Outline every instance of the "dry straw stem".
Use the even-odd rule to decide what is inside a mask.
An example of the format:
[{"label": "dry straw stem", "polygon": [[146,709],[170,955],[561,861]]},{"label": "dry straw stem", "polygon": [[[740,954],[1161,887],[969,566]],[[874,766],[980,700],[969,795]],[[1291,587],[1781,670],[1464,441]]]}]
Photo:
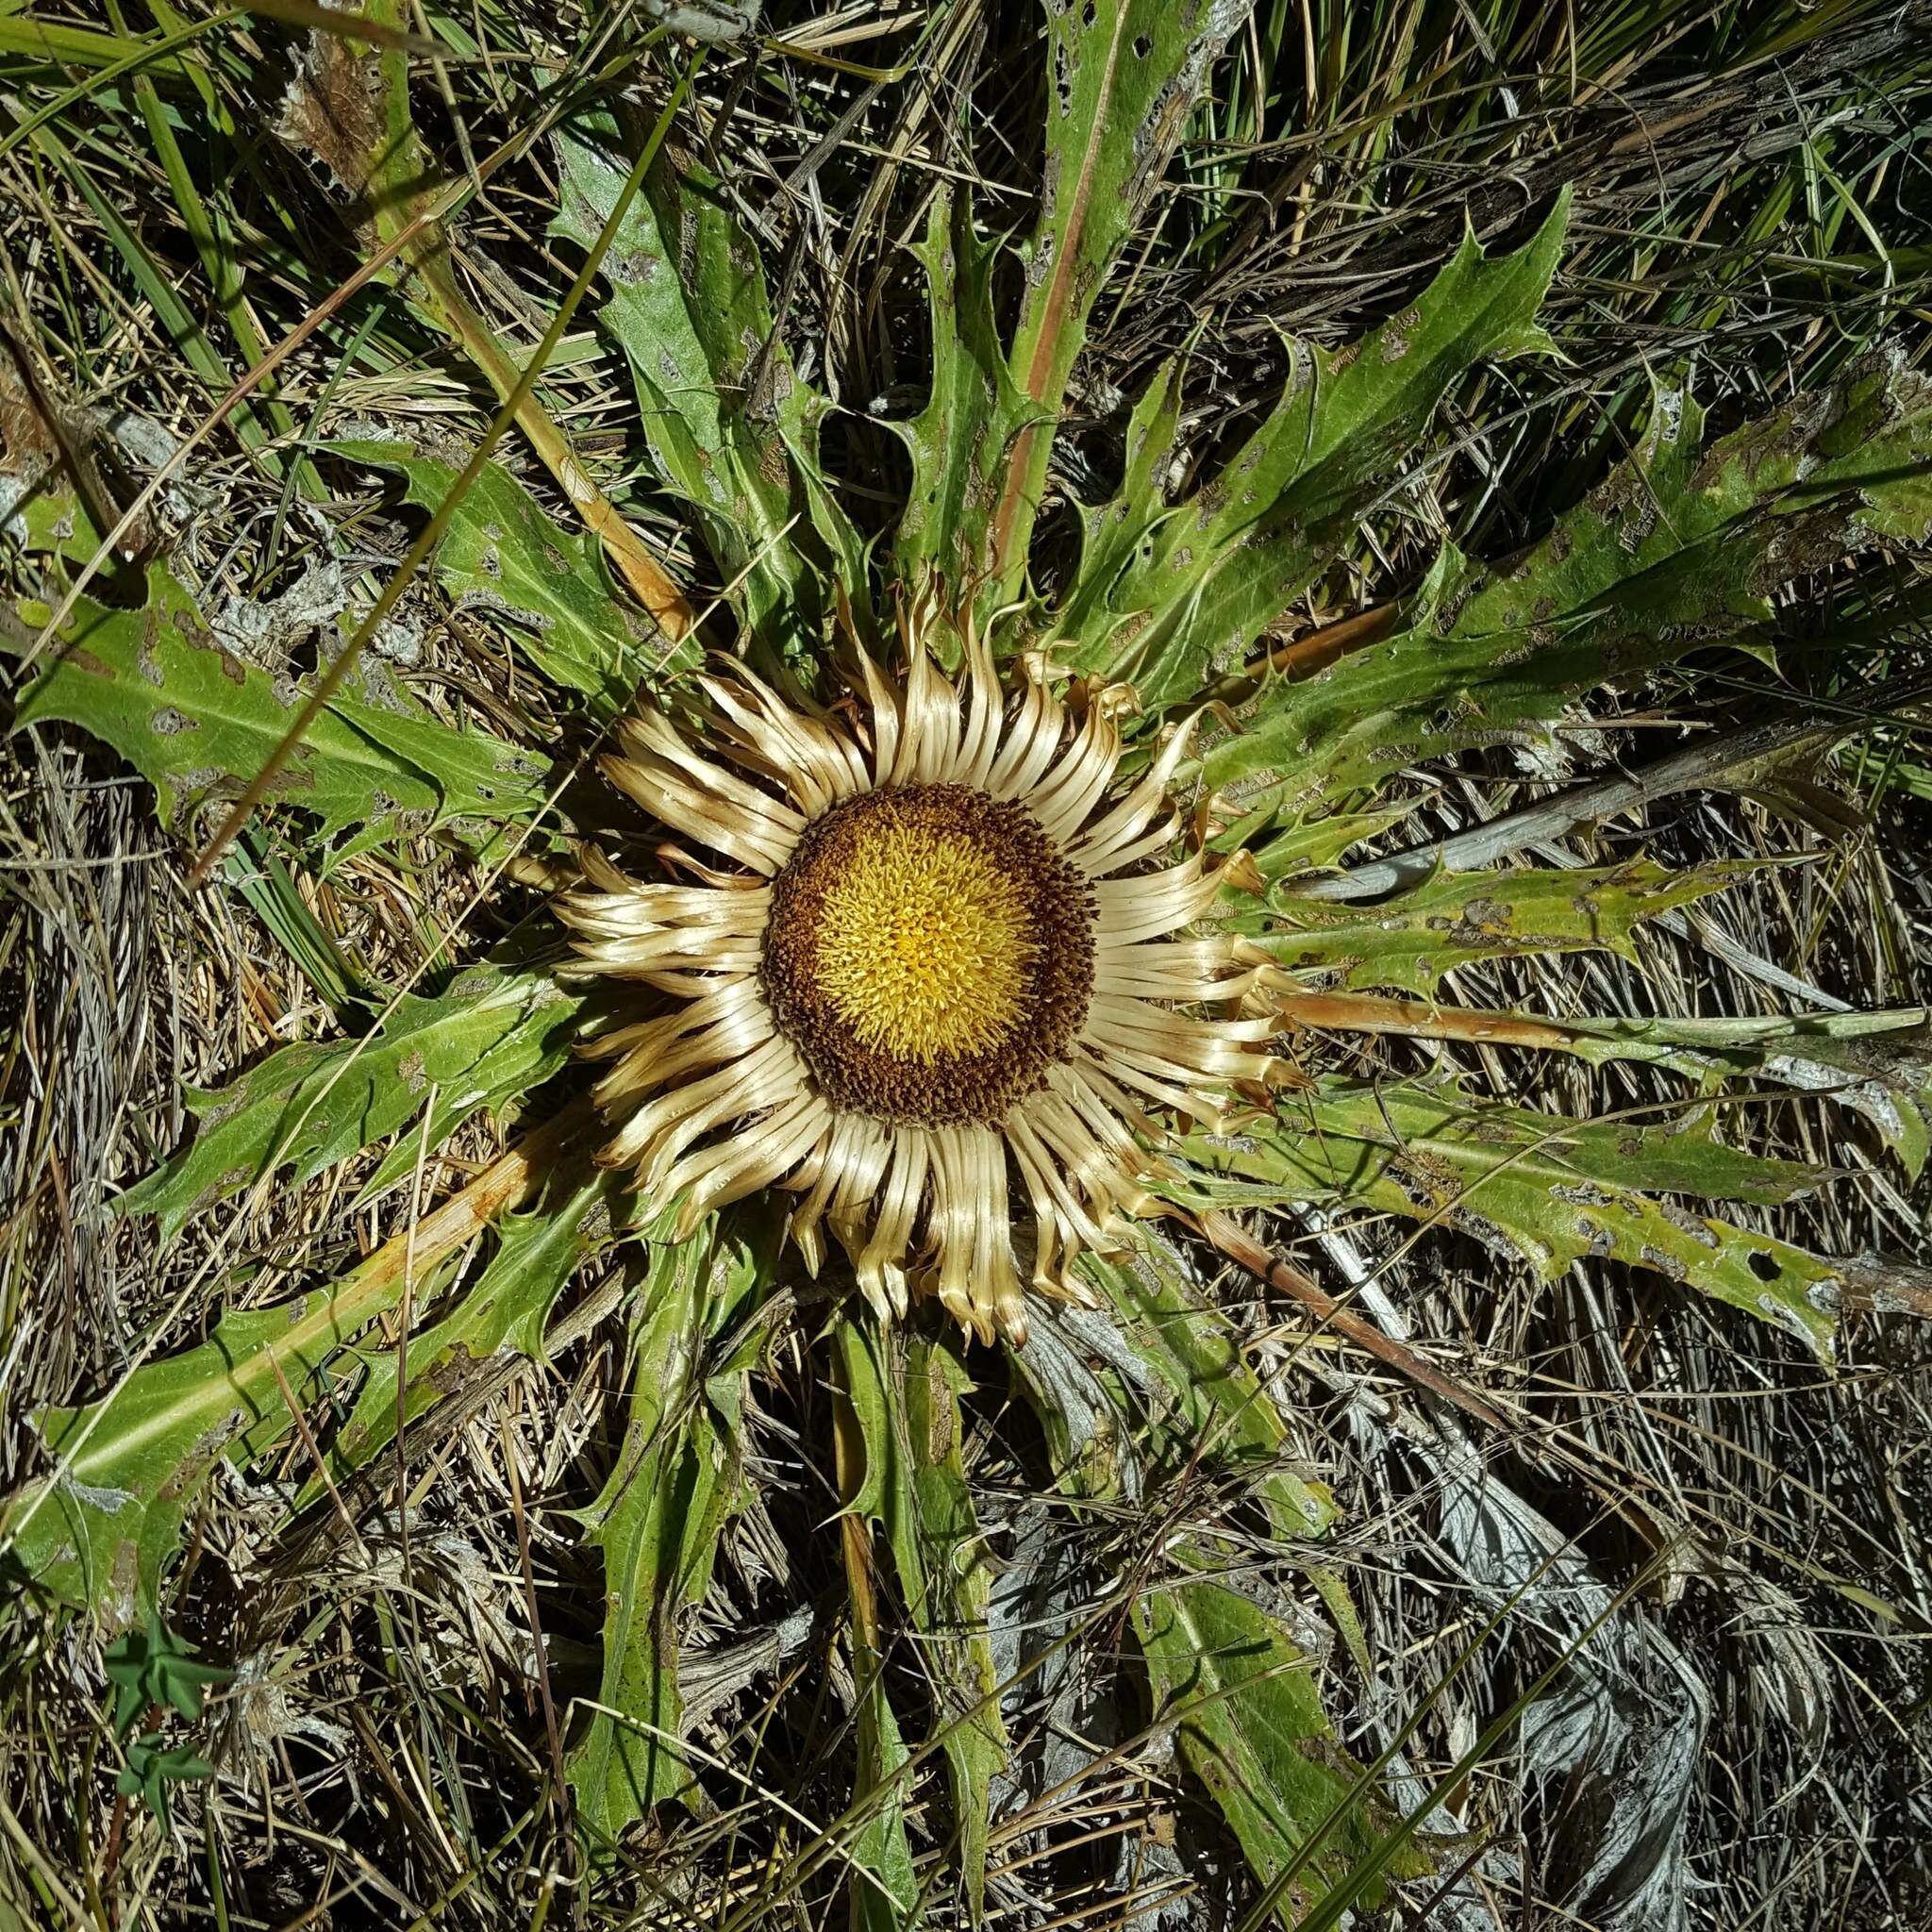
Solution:
[{"label": "dry straw stem", "polygon": [[1260,1245],[1222,1210],[1211,1210],[1192,1218],[1204,1237],[1218,1250],[1258,1279],[1291,1296],[1316,1314],[1323,1323],[1402,1374],[1408,1380],[1493,1430],[1509,1431],[1513,1425],[1509,1418],[1489,1402],[1441,1373],[1419,1353],[1392,1338],[1321,1289],[1308,1275]]}]

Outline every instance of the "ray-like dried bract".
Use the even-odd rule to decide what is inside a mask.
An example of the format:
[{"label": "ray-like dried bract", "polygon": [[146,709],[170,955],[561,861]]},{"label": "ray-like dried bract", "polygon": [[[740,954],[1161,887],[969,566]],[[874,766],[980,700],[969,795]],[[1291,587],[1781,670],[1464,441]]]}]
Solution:
[{"label": "ray-like dried bract", "polygon": [[[1123,1218],[1145,1209],[1168,1122],[1220,1123],[1240,1083],[1269,1080],[1271,1017],[1241,1015],[1260,972],[1225,935],[1175,937],[1205,922],[1219,890],[1214,868],[1198,850],[1174,858],[1182,826],[1169,792],[1191,734],[1183,724],[1133,783],[1117,786],[1129,690],[1074,678],[1058,695],[1050,665],[1036,654],[1019,659],[1010,694],[970,625],[951,634],[963,669],[949,677],[930,649],[936,613],[923,605],[901,618],[903,677],[855,653],[832,708],[786,697],[728,658],[699,677],[691,713],[645,710],[624,721],[605,771],[675,841],[658,848],[664,877],[637,880],[598,851],[585,853],[585,884],[559,902],[586,974],[640,984],[647,1014],[604,1034],[591,1050],[611,1061],[594,1094],[614,1131],[600,1158],[633,1172],[644,1201],[683,1200],[683,1229],[717,1206],[774,1186],[794,1192],[790,1236],[815,1273],[830,1229],[880,1317],[904,1315],[913,1293],[929,1292],[980,1339],[1025,1339],[1025,1289],[1084,1300],[1074,1257],[1116,1247]],[[1011,1192],[1016,1182],[1035,1226],[1029,1263],[1015,1260]]]}]

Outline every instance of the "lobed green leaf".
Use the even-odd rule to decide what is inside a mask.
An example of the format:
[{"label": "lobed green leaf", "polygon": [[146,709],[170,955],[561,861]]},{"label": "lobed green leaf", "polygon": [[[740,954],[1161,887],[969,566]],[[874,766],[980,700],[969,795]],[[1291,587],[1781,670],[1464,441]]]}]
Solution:
[{"label": "lobed green leaf", "polygon": [[[1057,417],[1095,303],[1116,259],[1156,189],[1214,59],[1250,9],[1251,0],[1207,0],[1191,7],[1167,0],[1051,0],[1045,48],[1046,120],[1039,220],[1025,253],[1024,291],[1009,359],[1013,388],[1042,416]],[[1045,486],[1053,433],[1043,425],[1020,429],[991,517],[992,602],[1010,602],[1022,591],[1029,541]],[[999,458],[990,445],[979,453],[989,474]]]},{"label": "lobed green leaf", "polygon": [[[483,962],[464,970],[440,996],[404,995],[380,1029],[359,1040],[295,1043],[276,1051],[222,1091],[187,1092],[187,1104],[200,1124],[193,1141],[120,1198],[121,1214],[156,1213],[162,1242],[171,1241],[191,1216],[286,1167],[298,1187],[330,1166],[408,1127],[430,1105],[429,1141],[436,1146],[459,1124],[481,1109],[500,1110],[527,1092],[567,1060],[583,1003],[544,969]],[[366,1194],[407,1172],[415,1150],[399,1148]]]},{"label": "lobed green leaf", "polygon": [[[508,1214],[499,1225],[496,1251],[454,1307],[408,1337],[400,1422],[406,1425],[439,1403],[466,1367],[507,1352],[542,1360],[545,1334],[556,1302],[584,1259],[608,1240],[624,1218],[629,1194],[622,1177],[602,1173],[552,1190],[558,1196],[526,1212]],[[348,1418],[327,1451],[328,1473],[338,1486],[375,1460],[395,1439],[398,1427],[397,1378],[403,1363],[393,1346],[364,1351],[362,1382]],[[318,1474],[299,1497],[297,1507],[311,1506],[325,1493],[324,1478]]]},{"label": "lobed green leaf", "polygon": [[[275,1307],[227,1313],[207,1342],[141,1368],[115,1392],[88,1407],[49,1409],[34,1419],[47,1449],[62,1464],[58,1474],[28,1484],[8,1497],[0,1528],[9,1533],[8,1559],[37,1592],[75,1607],[97,1609],[114,1624],[131,1622],[140,1606],[156,1604],[162,1572],[180,1545],[183,1524],[210,1471],[223,1459],[244,1460],[279,1438],[290,1426],[289,1395],[308,1400],[327,1364],[375,1317],[395,1304],[402,1290],[398,1274],[365,1264],[341,1280]],[[417,1291],[432,1293],[436,1276],[432,1270]]]},{"label": "lobed green leaf", "polygon": [[1772,591],[1882,541],[1923,541],[1932,530],[1932,385],[1888,356],[1863,359],[1834,385],[1701,451],[1702,410],[1681,391],[1660,391],[1637,453],[1526,553],[1507,565],[1487,569],[1446,548],[1409,602],[1396,633],[1300,681],[1275,680],[1238,711],[1238,727],[1203,756],[1204,779],[1244,813],[1317,811],[1334,794],[1372,787],[1396,769],[1479,745],[1543,745],[1547,723],[1608,678],[1628,678],[1717,643],[1757,644],[1772,619]]},{"label": "lobed green leaf", "polygon": [[991,522],[1013,440],[1042,413],[1020,391],[1009,372],[993,310],[992,274],[999,245],[977,235],[969,193],[947,190],[936,195],[923,242],[913,249],[928,282],[933,373],[928,402],[917,418],[889,425],[905,441],[912,462],[912,482],[893,540],[893,566],[903,584],[916,587],[929,569],[956,589],[979,582],[991,565]]},{"label": "lobed green leaf", "polygon": [[1339,1201],[1450,1227],[1512,1250],[1548,1277],[1586,1257],[1607,1257],[1666,1276],[1786,1326],[1823,1357],[1832,1352],[1841,1281],[1832,1263],[1787,1243],[1682,1207],[1670,1196],[1776,1205],[1822,1181],[1820,1170],[1757,1155],[1718,1140],[1714,1107],[1694,1102],[1666,1126],[1616,1119],[1590,1122],[1468,1099],[1453,1082],[1439,1080],[1366,1084],[1329,1078],[1284,1102],[1274,1124],[1237,1136],[1192,1136],[1186,1144],[1193,1160],[1235,1184],[1205,1182],[1200,1197],[1226,1201]]},{"label": "lobed green leaf", "polygon": [[[830,405],[799,375],[777,329],[758,254],[729,208],[723,187],[690,155],[658,158],[622,225],[603,267],[609,292],[598,315],[625,354],[641,410],[644,448],[660,480],[691,504],[726,582],[738,583],[748,623],[768,642],[794,631],[813,634],[826,606],[812,559],[789,526],[799,518],[824,543],[850,594],[858,599],[865,580],[864,546],[824,475],[818,458],[819,426]],[[588,112],[566,124],[555,140],[560,172],[558,209],[551,231],[585,248],[592,244],[613,209],[627,170],[620,132],[609,116]]]},{"label": "lobed green leaf", "polygon": [[652,1241],[647,1269],[634,1302],[633,1369],[629,1416],[616,1461],[597,1502],[581,1513],[586,1541],[603,1553],[606,1579],[602,1676],[592,1721],[569,1753],[567,1768],[580,1824],[607,1845],[661,1801],[693,1801],[696,1790],[679,1740],[682,1706],[677,1684],[678,1619],[706,1594],[719,1539],[736,1496],[743,1362],[708,1362],[714,1337],[743,1314],[766,1282],[755,1257],[710,1224],[683,1243]]},{"label": "lobed green leaf", "polygon": [[1730,887],[1757,868],[1747,862],[1716,862],[1677,871],[1640,858],[1616,867],[1566,870],[1524,869],[1467,874],[1439,874],[1400,897],[1370,906],[1333,906],[1295,897],[1291,889],[1272,893],[1268,911],[1239,912],[1229,921],[1289,969],[1307,973],[1310,985],[1338,990],[1374,988],[1430,993],[1453,969],[1476,960],[1596,949],[1635,958],[1634,932],[1642,922]]},{"label": "lobed green leaf", "polygon": [[923,1640],[916,1649],[929,1685],[953,1801],[958,1860],[971,1923],[982,1918],[992,1779],[1007,1767],[1008,1751],[986,1614],[991,1580],[983,1539],[959,1455],[963,1426],[958,1398],[971,1386],[964,1362],[951,1336],[937,1341],[916,1332],[883,1338],[847,1322],[841,1329],[847,1390],[864,1445],[867,1472],[852,1508],[884,1524],[908,1617]]},{"label": "lobed green leaf", "polygon": [[1337,1511],[1328,1485],[1291,1467],[1293,1452],[1278,1412],[1247,1363],[1228,1317],[1202,1290],[1178,1249],[1155,1228],[1140,1228],[1130,1250],[1116,1257],[1087,1256],[1080,1267],[1118,1311],[1122,1335],[1142,1366],[1139,1388],[1164,1391],[1164,1400],[1145,1419],[1156,1463],[1171,1474],[1200,1460],[1248,1476],[1277,1537],[1301,1541],[1325,1535]]},{"label": "lobed green leaf", "polygon": [[[1343,1879],[1376,1845],[1390,1815],[1367,1774],[1345,1752],[1323,1710],[1310,1661],[1275,1620],[1238,1591],[1206,1579],[1184,1578],[1136,1598],[1131,1616],[1147,1673],[1157,1721],[1173,1724],[1183,1761],[1212,1796],[1259,1882],[1271,1884],[1298,1859],[1300,1871],[1282,1894],[1283,1923],[1292,1925],[1326,1888]],[[1410,1847],[1392,1863],[1393,1876],[1413,1878],[1430,1869],[1430,1860]],[[1363,1895],[1371,1907],[1382,1904],[1387,1891],[1379,1880]]]},{"label": "lobed green leaf", "polygon": [[[81,598],[57,655],[36,677],[18,708],[21,724],[57,719],[78,724],[108,742],[155,786],[161,818],[180,834],[191,834],[203,806],[232,800],[259,774],[294,723],[304,697],[298,686],[241,658],[214,639],[183,586],[158,565],[149,575],[147,605],[141,610],[116,609]],[[434,718],[399,688],[386,665],[372,659],[360,664],[308,728],[270,788],[270,799],[315,815],[325,837],[353,826],[365,839],[425,830],[462,815],[494,821],[533,818],[543,806],[542,766],[501,740]],[[29,605],[27,622],[45,621],[47,610]]]},{"label": "lobed green leaf", "polygon": [[[459,504],[434,558],[434,568],[459,609],[480,606],[510,620],[509,633],[536,671],[590,699],[597,716],[612,716],[629,705],[641,682],[693,656],[670,644],[647,618],[618,597],[609,578],[602,543],[594,537],[564,528],[548,516],[526,490],[497,464],[486,464]],[[445,501],[460,475],[458,466],[397,442],[355,440],[325,445],[335,455],[403,476],[406,501],[434,512]]]},{"label": "lobed green leaf", "polygon": [[1058,633],[1075,641],[1077,662],[1132,682],[1150,709],[1182,703],[1236,665],[1247,647],[1327,567],[1375,494],[1394,478],[1445,393],[1476,363],[1550,349],[1533,320],[1560,256],[1569,208],[1564,196],[1525,247],[1491,261],[1470,236],[1416,303],[1361,341],[1335,355],[1296,343],[1288,385],[1270,416],[1218,472],[1181,501],[1169,505],[1163,486],[1177,437],[1181,371],[1173,366],[1158,376],[1129,424],[1127,476],[1112,503],[1086,517],[1088,541],[1080,570],[1054,622]]}]

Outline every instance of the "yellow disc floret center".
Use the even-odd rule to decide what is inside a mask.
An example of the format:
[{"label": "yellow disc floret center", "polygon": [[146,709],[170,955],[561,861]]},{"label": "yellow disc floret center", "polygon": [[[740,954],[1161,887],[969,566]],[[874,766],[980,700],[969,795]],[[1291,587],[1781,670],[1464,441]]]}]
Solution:
[{"label": "yellow disc floret center", "polygon": [[777,1024],[803,1057],[820,1091],[837,1108],[890,1124],[996,1123],[1069,1052],[1086,1018],[1094,972],[1093,908],[1084,876],[1059,853],[1026,806],[947,783],[864,791],[832,808],[811,824],[772,886],[759,977]]},{"label": "yellow disc floret center", "polygon": [[970,836],[916,823],[885,821],[865,826],[825,885],[818,917],[816,977],[825,1000],[864,1045],[925,1064],[946,1056],[980,1053],[995,1044],[1020,1017],[1028,966],[1038,953],[1025,882],[1002,867],[985,844]]}]

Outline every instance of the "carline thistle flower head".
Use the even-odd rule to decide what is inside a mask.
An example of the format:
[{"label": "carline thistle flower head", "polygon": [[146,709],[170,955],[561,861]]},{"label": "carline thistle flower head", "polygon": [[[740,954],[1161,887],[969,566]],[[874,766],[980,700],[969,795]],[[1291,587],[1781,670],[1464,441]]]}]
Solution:
[{"label": "carline thistle flower head", "polygon": [[[1039,655],[1020,658],[1010,696],[972,623],[941,619],[930,596],[901,613],[903,675],[894,679],[857,649],[830,706],[780,693],[728,658],[700,675],[684,719],[647,708],[624,720],[607,774],[680,842],[656,845],[658,878],[636,879],[598,850],[585,852],[585,883],[560,901],[584,973],[646,989],[638,1018],[614,1024],[590,1050],[611,1062],[594,1094],[614,1133],[598,1158],[632,1172],[645,1202],[684,1197],[683,1233],[714,1207],[772,1186],[794,1193],[789,1235],[816,1274],[829,1227],[879,1316],[904,1315],[911,1293],[929,1292],[981,1340],[1026,1338],[1026,1290],[1088,1302],[1073,1260],[1119,1247],[1122,1217],[1145,1210],[1168,1122],[1219,1123],[1239,1083],[1266,1082],[1280,1066],[1264,1049],[1276,1021],[1240,1013],[1268,970],[1225,934],[1176,937],[1210,912],[1219,880],[1200,851],[1174,859],[1182,824],[1169,791],[1192,724],[1175,729],[1138,778],[1117,784],[1129,688],[1074,678],[1059,697]],[[1031,1255],[1016,1259],[1009,1198],[1016,1180],[1031,1209]],[[930,646],[944,622],[963,668],[957,680],[941,670]]]}]

